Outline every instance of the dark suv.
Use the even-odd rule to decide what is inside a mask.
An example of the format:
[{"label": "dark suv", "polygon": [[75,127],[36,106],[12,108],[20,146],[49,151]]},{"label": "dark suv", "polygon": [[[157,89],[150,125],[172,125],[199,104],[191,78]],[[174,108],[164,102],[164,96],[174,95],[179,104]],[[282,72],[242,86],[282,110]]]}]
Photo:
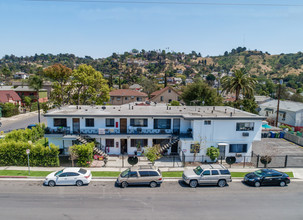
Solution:
[{"label": "dark suv", "polygon": [[279,185],[282,187],[283,187],[290,183],[290,177],[286,174],[282,172],[276,171],[278,170],[268,169],[262,169],[251,173],[246,174],[244,178],[244,182],[250,185],[252,185],[256,187],[260,187],[262,185]]}]

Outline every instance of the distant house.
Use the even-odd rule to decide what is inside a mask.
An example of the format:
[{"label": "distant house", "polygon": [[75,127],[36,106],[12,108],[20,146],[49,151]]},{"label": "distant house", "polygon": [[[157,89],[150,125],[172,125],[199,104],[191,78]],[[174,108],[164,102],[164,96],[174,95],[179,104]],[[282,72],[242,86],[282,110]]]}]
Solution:
[{"label": "distant house", "polygon": [[25,79],[29,78],[29,75],[23,72],[18,72],[14,74],[13,78],[16,79]]},{"label": "distant house", "polygon": [[19,86],[14,89],[14,91],[22,98],[28,96],[34,101],[39,97],[39,102],[42,103],[46,102],[48,101],[47,90],[45,89],[41,89],[38,95],[36,91],[28,86]]},{"label": "distant house", "polygon": [[270,100],[272,100],[272,98],[267,96],[254,96],[255,100],[257,104],[261,104],[266,102]]},{"label": "distant house", "polygon": [[139,91],[128,89],[117,89],[119,90],[114,90],[109,93],[110,97],[110,104],[115,105],[120,105],[135,102],[143,102],[147,101],[148,97],[149,96],[145,93]]},{"label": "distant house", "polygon": [[159,103],[169,103],[174,100],[176,101],[180,101],[180,95],[176,90],[169,86],[166,87],[160,90],[153,92],[151,95],[150,101],[156,102]]},{"label": "distant house", "polygon": [[[300,131],[303,127],[303,103],[290,101],[280,101],[279,108],[279,116],[278,121],[280,124],[284,124],[293,127],[295,131]],[[266,116],[267,118],[271,118],[276,119],[277,111],[277,100],[273,100],[265,102],[259,105],[260,106],[260,110],[259,114],[262,116]]]},{"label": "distant house", "polygon": [[191,84],[193,83],[193,79],[186,79],[185,82],[186,85]]},{"label": "distant house", "polygon": [[0,93],[0,103],[11,103],[17,105],[21,105],[21,99],[17,93],[15,91],[11,90],[1,90]]},{"label": "distant house", "polygon": [[142,87],[138,84],[134,84],[130,86],[129,89],[140,91],[142,90]]},{"label": "distant house", "polygon": [[[52,88],[53,83],[48,81],[44,81],[46,82],[43,82],[43,87],[41,88],[47,90],[47,94],[49,98],[50,96],[50,95]],[[12,86],[16,87],[23,86],[28,86],[28,83],[24,82],[26,83],[18,81],[13,81],[12,84]]]},{"label": "distant house", "polygon": [[174,79],[175,84],[181,84],[182,82],[182,78],[176,77]]}]

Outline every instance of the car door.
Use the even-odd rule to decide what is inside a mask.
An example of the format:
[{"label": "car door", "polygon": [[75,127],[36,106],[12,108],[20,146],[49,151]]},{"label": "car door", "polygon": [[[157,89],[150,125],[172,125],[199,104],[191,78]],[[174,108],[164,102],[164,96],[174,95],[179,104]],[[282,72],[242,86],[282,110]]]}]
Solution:
[{"label": "car door", "polygon": [[273,180],[272,173],[268,173],[263,177],[262,184],[263,185],[273,185]]},{"label": "car door", "polygon": [[211,184],[212,180],[211,182],[211,174],[210,170],[204,170],[202,174],[201,175],[199,182],[199,184],[204,185],[206,185]]},{"label": "car door", "polygon": [[140,180],[140,184],[144,184],[145,185],[150,183],[150,178],[149,171],[139,171],[140,178],[139,182]]},{"label": "car door", "polygon": [[72,172],[68,172],[67,174],[66,172],[66,185],[75,185],[77,180],[78,180],[79,174],[77,173]]},{"label": "car door", "polygon": [[217,170],[211,170],[211,184],[217,184],[219,179],[220,179],[219,171]]},{"label": "car door", "polygon": [[273,173],[272,176],[272,184],[275,185],[279,185],[282,179],[282,174],[278,173]]},{"label": "car door", "polygon": [[61,173],[57,178],[56,185],[65,185],[67,180],[67,173]]},{"label": "car door", "polygon": [[128,178],[127,182],[128,182],[129,185],[133,185],[138,184],[139,180],[138,173],[137,171],[129,171]]}]

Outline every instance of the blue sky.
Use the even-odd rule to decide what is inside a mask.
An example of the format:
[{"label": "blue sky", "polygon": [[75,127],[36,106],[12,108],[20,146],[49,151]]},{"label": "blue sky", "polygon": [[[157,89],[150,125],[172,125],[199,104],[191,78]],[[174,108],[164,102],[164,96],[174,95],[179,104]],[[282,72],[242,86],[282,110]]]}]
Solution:
[{"label": "blue sky", "polygon": [[[294,53],[302,50],[303,46],[303,2],[298,0],[287,1],[279,0],[241,0],[190,0],[190,2],[254,3],[302,4],[302,6],[273,7],[261,6],[231,6],[209,5],[175,5],[153,4],[118,4],[87,2],[65,2],[53,1],[0,0],[0,58],[6,54],[13,54],[19,56],[33,55],[37,53],[72,53],[78,56],[106,57],[114,52],[121,53],[135,48],[148,50],[169,48],[170,51],[183,52],[187,53],[193,50],[201,52],[202,56],[223,54],[223,53],[239,46],[266,51],[272,54],[287,53]],[[185,0],[174,0],[176,1],[189,2]]]}]

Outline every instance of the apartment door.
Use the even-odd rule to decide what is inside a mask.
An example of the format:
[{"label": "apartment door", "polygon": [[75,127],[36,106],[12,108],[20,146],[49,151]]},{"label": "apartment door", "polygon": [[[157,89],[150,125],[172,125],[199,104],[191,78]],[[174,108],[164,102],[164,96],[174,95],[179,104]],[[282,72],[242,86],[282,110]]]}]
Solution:
[{"label": "apartment door", "polygon": [[121,139],[120,142],[121,150],[121,154],[127,154],[127,139]]},{"label": "apartment door", "polygon": [[180,132],[180,119],[173,119],[173,133],[175,134],[179,134]]},{"label": "apartment door", "polygon": [[225,150],[227,145],[225,144],[218,144],[220,156],[219,155],[220,159],[222,157],[224,160],[225,158]]},{"label": "apartment door", "polygon": [[76,134],[80,134],[80,119],[78,118],[73,118],[72,120],[73,124],[72,122],[73,128],[73,133]]},{"label": "apartment door", "polygon": [[120,133],[125,134],[127,133],[127,119],[125,118],[121,118],[120,121]]}]

